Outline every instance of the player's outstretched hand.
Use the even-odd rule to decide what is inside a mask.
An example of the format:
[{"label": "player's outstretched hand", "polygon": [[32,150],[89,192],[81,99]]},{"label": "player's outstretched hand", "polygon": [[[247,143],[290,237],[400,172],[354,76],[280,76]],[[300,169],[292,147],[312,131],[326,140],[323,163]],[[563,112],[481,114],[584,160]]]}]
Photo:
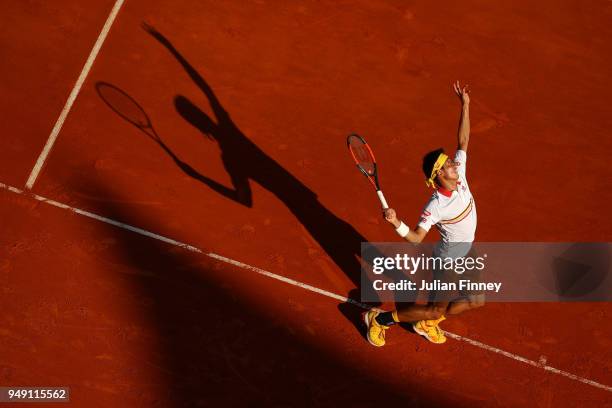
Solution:
[{"label": "player's outstretched hand", "polygon": [[395,210],[391,208],[389,208],[384,210],[383,214],[385,219],[390,223],[394,225],[396,225],[396,223],[398,223],[397,215]]},{"label": "player's outstretched hand", "polygon": [[464,105],[469,105],[470,101],[468,86],[466,83],[462,88],[458,80],[453,84],[453,89]]}]

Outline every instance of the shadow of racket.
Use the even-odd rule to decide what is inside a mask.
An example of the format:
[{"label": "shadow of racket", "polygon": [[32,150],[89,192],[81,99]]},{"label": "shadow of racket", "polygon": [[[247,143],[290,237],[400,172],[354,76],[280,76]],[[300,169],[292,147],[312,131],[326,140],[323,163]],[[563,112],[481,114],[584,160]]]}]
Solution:
[{"label": "shadow of racket", "polygon": [[122,118],[142,131],[148,136],[159,144],[165,149],[167,148],[160,137],[155,130],[149,117],[140,104],[124,91],[114,85],[100,81],[94,85],[99,96],[109,108]]},{"label": "shadow of racket", "polygon": [[140,104],[123,90],[107,82],[99,81],[94,85],[99,96],[110,109],[123,119],[131,124],[140,130],[157,143],[170,157],[181,170],[191,177],[207,185],[222,194],[231,195],[232,193],[228,188],[196,171],[193,167],[179,158],[163,141],[154,128],[152,122]]}]

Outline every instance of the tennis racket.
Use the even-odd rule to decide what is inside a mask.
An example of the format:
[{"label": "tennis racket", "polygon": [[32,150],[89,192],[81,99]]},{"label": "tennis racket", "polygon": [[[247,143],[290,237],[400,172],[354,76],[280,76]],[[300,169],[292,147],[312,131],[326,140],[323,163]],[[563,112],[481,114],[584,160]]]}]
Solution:
[{"label": "tennis racket", "polygon": [[358,135],[353,133],[347,137],[347,145],[352,156],[356,163],[357,167],[367,178],[375,189],[384,211],[389,208],[389,207],[381,190],[378,179],[378,174],[376,161],[373,153],[370,147],[365,140],[365,139]]}]

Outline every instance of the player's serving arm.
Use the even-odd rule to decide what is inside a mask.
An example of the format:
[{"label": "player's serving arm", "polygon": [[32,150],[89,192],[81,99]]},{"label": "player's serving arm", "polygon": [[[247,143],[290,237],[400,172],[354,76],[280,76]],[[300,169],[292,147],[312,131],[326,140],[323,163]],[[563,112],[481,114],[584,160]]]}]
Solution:
[{"label": "player's serving arm", "polygon": [[[468,87],[466,84],[462,89],[458,81],[453,84],[453,89],[460,98],[462,107],[458,135],[458,146],[454,161],[449,158],[441,149],[436,150],[427,154],[423,160],[423,170],[427,179],[426,183],[428,187],[437,188],[439,193],[442,188],[442,194],[455,191],[458,182],[460,185],[458,168],[462,164],[460,159],[464,157],[462,173],[465,173],[465,160],[468,147],[470,133],[469,106],[470,101]],[[410,230],[403,222],[399,220],[394,209],[390,208],[384,212],[385,219],[395,227],[398,234],[408,241],[414,243],[420,243],[427,234],[432,223],[428,226],[422,226],[419,224],[414,230]],[[430,213],[426,208],[421,219],[431,217]],[[435,162],[431,166],[432,158],[436,158]],[[436,196],[435,192],[432,199]]]},{"label": "player's serving arm", "polygon": [[[453,84],[453,88],[461,103],[461,112],[458,133],[458,145],[454,158],[450,158],[441,148],[426,154],[423,159],[423,168],[427,185],[435,190],[424,208],[416,228],[411,229],[398,218],[395,210],[391,208],[385,210],[384,217],[395,229],[398,234],[409,242],[420,243],[434,224],[439,231],[441,238],[433,255],[440,256],[451,247],[456,248],[458,243],[467,244],[460,247],[466,249],[466,253],[459,256],[466,256],[468,250],[472,251],[471,244],[474,240],[477,220],[475,202],[468,185],[466,174],[467,151],[470,133],[469,110],[470,99],[467,86],[461,87],[458,81]],[[455,301],[442,301],[432,302],[426,305],[412,304],[406,308],[383,313],[373,310],[366,313],[364,319],[368,329],[368,340],[375,346],[385,345],[385,330],[395,323],[402,322],[412,322],[415,331],[435,343],[442,343],[446,340],[443,332],[438,325],[448,315],[457,314],[484,304],[484,295],[480,293],[461,293]]]}]

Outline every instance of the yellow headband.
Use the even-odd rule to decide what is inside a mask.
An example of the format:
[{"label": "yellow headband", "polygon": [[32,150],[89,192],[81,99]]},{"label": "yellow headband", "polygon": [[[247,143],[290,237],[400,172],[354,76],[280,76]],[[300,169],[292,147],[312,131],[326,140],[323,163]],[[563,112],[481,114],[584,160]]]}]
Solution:
[{"label": "yellow headband", "polygon": [[437,171],[441,169],[448,158],[447,154],[441,153],[436,161],[434,165],[429,179],[425,181],[428,187],[435,188],[435,181],[434,181],[436,177]]}]

